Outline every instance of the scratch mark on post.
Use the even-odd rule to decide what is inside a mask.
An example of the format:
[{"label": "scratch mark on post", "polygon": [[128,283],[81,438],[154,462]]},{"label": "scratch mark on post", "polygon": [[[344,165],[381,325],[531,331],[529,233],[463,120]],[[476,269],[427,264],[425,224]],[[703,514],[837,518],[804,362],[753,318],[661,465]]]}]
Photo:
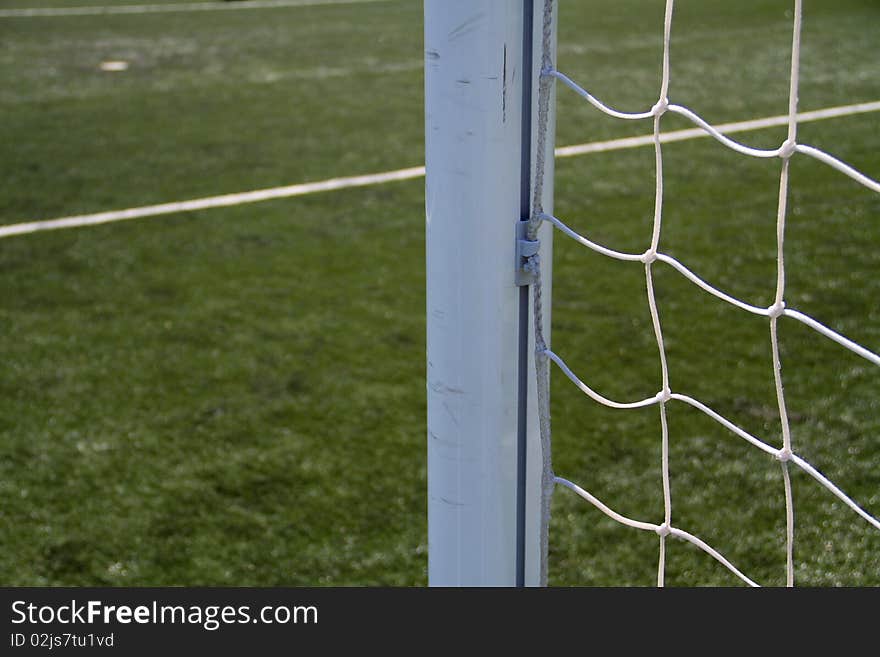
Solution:
[{"label": "scratch mark on post", "polygon": [[503,52],[502,93],[502,117],[503,123],[506,123],[506,106],[507,84],[507,47],[505,42],[503,48]]},{"label": "scratch mark on post", "polygon": [[455,425],[459,427],[459,422],[456,416],[446,402],[444,402],[443,407],[452,420]]},{"label": "scratch mark on post", "polygon": [[431,390],[440,394],[464,394],[464,390],[450,386],[445,385],[442,381],[435,381],[430,384]]},{"label": "scratch mark on post", "polygon": [[463,22],[450,32],[449,32],[448,37],[450,41],[456,40],[476,30],[484,18],[484,13],[480,13]]},{"label": "scratch mark on post", "polygon": [[430,439],[437,442],[439,444],[444,446],[456,448],[459,447],[459,443],[453,440],[446,439],[442,438],[434,432],[429,430],[428,434]]}]

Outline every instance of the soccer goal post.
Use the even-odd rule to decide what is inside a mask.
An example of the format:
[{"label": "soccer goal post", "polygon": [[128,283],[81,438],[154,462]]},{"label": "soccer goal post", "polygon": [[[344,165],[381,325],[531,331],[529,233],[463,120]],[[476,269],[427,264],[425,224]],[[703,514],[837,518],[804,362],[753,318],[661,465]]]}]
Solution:
[{"label": "soccer goal post", "polygon": [[[426,239],[427,273],[427,359],[429,583],[434,586],[530,586],[542,582],[541,496],[542,460],[534,369],[535,338],[531,276],[525,261],[532,254],[541,257],[542,294],[547,308],[551,286],[551,226],[531,223],[537,195],[544,209],[552,209],[552,187],[536,177],[536,170],[552,180],[553,118],[552,98],[540,108],[537,91],[547,44],[555,43],[554,24],[543,16],[544,3],[527,0],[425,0]],[[549,312],[544,313],[541,324],[549,327]]]},{"label": "soccer goal post", "polygon": [[[641,111],[628,112],[605,103],[555,65],[555,0],[425,0],[425,37],[429,584],[445,586],[546,585],[550,499],[554,486],[564,487],[610,519],[628,528],[657,535],[657,586],[666,584],[667,539],[680,541],[709,556],[744,584],[760,585],[718,547],[684,528],[673,510],[671,444],[678,450],[688,450],[688,436],[667,420],[667,406],[699,412],[739,440],[779,462],[783,507],[778,530],[783,538],[785,585],[795,584],[795,497],[791,473],[808,476],[849,511],[880,531],[880,516],[860,503],[801,454],[801,439],[792,429],[783,381],[783,361],[779,324],[799,324],[878,367],[880,355],[788,304],[785,271],[798,262],[784,248],[787,220],[799,223],[796,211],[789,212],[791,160],[813,159],[870,191],[880,193],[880,183],[828,152],[799,141],[799,124],[818,113],[798,111],[803,0],[790,0],[791,39],[777,55],[789,65],[786,115],[715,126],[677,99],[680,92],[670,71],[674,0],[665,0],[656,35],[662,44],[657,92]],[[774,302],[760,306],[726,292],[662,248],[664,217],[664,144],[684,137],[711,136],[718,152],[731,151],[745,157],[778,162],[777,210],[765,220],[775,227],[776,276],[766,282]],[[549,344],[553,229],[586,250],[642,270],[659,372],[654,390],[617,400],[602,395],[586,369],[583,380]],[[624,252],[595,241],[598,231],[589,222],[583,235],[553,213],[554,87],[579,97],[597,112],[620,121],[644,122],[651,134],[617,141],[627,147],[654,147],[653,213],[640,249]],[[778,422],[757,436],[717,409],[718,399],[699,399],[671,384],[683,385],[671,372],[654,274],[659,267],[683,278],[705,295],[766,322]],[[628,517],[578,483],[553,473],[550,457],[549,370],[552,364],[592,403],[619,411],[656,408],[662,517]],[[788,126],[785,138],[774,148],[757,148],[724,133],[770,123]],[[673,114],[694,124],[695,130],[662,132],[665,116]]]}]

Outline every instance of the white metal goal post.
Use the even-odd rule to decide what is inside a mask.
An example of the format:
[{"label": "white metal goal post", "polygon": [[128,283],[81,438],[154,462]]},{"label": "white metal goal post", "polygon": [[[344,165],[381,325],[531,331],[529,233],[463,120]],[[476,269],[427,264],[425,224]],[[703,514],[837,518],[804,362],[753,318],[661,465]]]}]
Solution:
[{"label": "white metal goal post", "polygon": [[[539,150],[552,177],[553,103],[543,117],[549,129],[539,141],[537,90],[540,78],[544,3],[527,0],[425,0],[425,28],[428,475],[429,583],[435,586],[518,586],[541,584],[541,451],[534,365],[534,335],[528,272],[522,270],[523,256],[534,250],[542,258],[542,292],[548,300],[551,286],[552,226],[546,224],[529,236],[523,222],[532,216]],[[552,189],[544,190],[543,208],[552,212]],[[549,312],[542,317],[549,335]]]},{"label": "white metal goal post", "polygon": [[[784,241],[789,191],[789,161],[794,157],[815,159],[869,189],[880,193],[880,183],[826,152],[798,141],[798,98],[803,0],[793,0],[786,139],[776,148],[760,149],[735,141],[687,107],[670,101],[670,44],[675,0],[665,0],[661,83],[657,102],[643,112],[623,112],[602,102],[555,67],[554,0],[427,0],[425,6],[428,414],[429,582],[434,585],[545,585],[550,496],[556,483],[570,489],[614,521],[659,536],[658,585],[665,585],[666,538],[682,539],[713,557],[746,584],[758,585],[713,546],[673,522],[666,404],[685,404],[697,409],[746,442],[780,462],[785,498],[785,572],[787,585],[794,586],[794,504],[789,469],[798,467],[878,531],[880,521],[798,454],[789,423],[777,326],[780,320],[797,321],[877,366],[880,356],[786,304]],[[725,148],[748,157],[781,161],[776,226],[777,272],[773,305],[760,308],[723,292],[660,249],[664,200],[662,118],[668,113],[683,116]],[[591,251],[643,268],[661,375],[657,394],[638,400],[613,401],[588,386],[548,344],[553,227]],[[554,82],[562,83],[602,113],[621,120],[651,122],[655,157],[655,195],[652,228],[645,252],[623,253],[581,236],[552,214]],[[703,402],[672,388],[652,272],[655,265],[670,267],[707,294],[768,321],[782,447],[775,438],[754,436]],[[550,463],[549,368],[551,362],[591,400],[612,409],[658,408],[664,514],[662,522],[627,518],[575,483],[554,474]]]}]

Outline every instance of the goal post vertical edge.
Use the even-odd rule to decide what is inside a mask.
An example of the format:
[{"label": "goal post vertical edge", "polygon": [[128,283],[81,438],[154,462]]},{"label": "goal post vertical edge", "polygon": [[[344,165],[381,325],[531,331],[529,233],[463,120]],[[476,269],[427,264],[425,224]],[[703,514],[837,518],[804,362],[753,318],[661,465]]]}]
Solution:
[{"label": "goal post vertical edge", "polygon": [[[525,585],[539,587],[542,558],[541,533],[542,455],[535,356],[534,318],[532,314],[534,287],[530,287],[528,300],[530,312],[528,326],[528,388],[526,418],[528,472],[525,516],[526,527],[525,561],[527,565]],[[530,156],[528,161],[529,199],[534,200],[535,181],[537,176],[538,151],[543,141],[541,206],[545,213],[552,214],[554,209],[555,143],[555,119],[556,115],[555,86],[551,81],[548,91],[546,124],[542,126],[539,120],[539,82],[542,70],[544,39],[544,0],[533,0],[531,73],[532,87],[528,101],[531,105],[530,116]],[[537,237],[540,243],[542,311],[542,334],[547,347],[551,347],[551,308],[553,273],[553,226],[545,222],[539,228]],[[553,0],[547,47],[551,61],[555,67],[557,43],[558,2]],[[539,140],[538,135],[543,130],[544,140]]]},{"label": "goal post vertical edge", "polygon": [[[506,586],[539,584],[540,453],[534,376],[532,330],[525,354],[531,367],[519,367],[521,289],[516,283],[516,226],[523,217],[522,186],[532,184],[537,77],[540,70],[541,8],[530,0],[425,0],[425,82],[428,475],[429,584],[436,586]],[[549,286],[549,232],[540,231],[544,284]],[[520,481],[522,439],[526,439],[526,481]],[[527,77],[522,74],[529,41],[535,46]],[[523,402],[519,376],[529,376],[527,401]],[[521,403],[526,403],[525,432],[519,429]],[[525,39],[526,31],[537,30],[537,36]]]}]

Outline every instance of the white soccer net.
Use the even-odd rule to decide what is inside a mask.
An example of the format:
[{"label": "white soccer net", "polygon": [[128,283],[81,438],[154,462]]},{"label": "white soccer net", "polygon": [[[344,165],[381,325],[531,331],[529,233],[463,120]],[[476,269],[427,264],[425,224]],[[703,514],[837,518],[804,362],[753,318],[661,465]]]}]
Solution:
[{"label": "white soccer net", "polygon": [[[674,0],[667,0],[665,9],[661,82],[658,102],[646,112],[625,113],[608,106],[553,66],[550,29],[555,0],[544,0],[544,35],[538,121],[536,178],[529,232],[532,240],[541,222],[549,222],[572,240],[606,257],[644,265],[648,305],[656,341],[661,374],[660,389],[656,395],[636,401],[621,402],[608,399],[579,378],[559,355],[548,348],[542,330],[542,306],[539,257],[534,255],[527,264],[536,275],[533,299],[542,448],[544,456],[542,511],[542,583],[546,585],[550,498],[557,483],[569,488],[612,519],[628,527],[656,533],[659,537],[658,586],[665,584],[667,536],[686,540],[713,557],[748,585],[758,585],[714,547],[673,523],[670,479],[667,404],[678,401],[694,407],[754,447],[776,458],[781,465],[785,493],[786,579],[788,586],[794,586],[794,506],[790,476],[791,465],[803,470],[867,522],[880,530],[880,522],[798,454],[792,438],[783,386],[778,331],[779,318],[785,317],[799,322],[876,365],[880,365],[880,356],[799,311],[786,307],[784,244],[790,161],[796,154],[813,158],[836,169],[866,187],[880,194],[880,184],[824,151],[797,142],[798,118],[797,109],[802,1],[794,0],[787,138],[777,148],[766,150],[749,147],[726,136],[688,108],[669,102],[670,72],[670,41]],[[686,265],[658,250],[662,227],[664,194],[661,122],[666,113],[682,115],[727,148],[753,158],[781,158],[776,225],[776,277],[774,303],[768,307],[757,307],[727,294],[693,273]],[[543,154],[548,125],[547,103],[556,81],[561,82],[603,113],[625,121],[652,121],[656,179],[653,226],[647,249],[641,253],[626,253],[605,247],[571,229],[561,220],[544,212],[541,202],[545,176]],[[707,293],[746,312],[768,318],[776,396],[782,436],[781,449],[738,426],[699,400],[672,390],[652,271],[656,262],[665,263]],[[549,370],[551,360],[589,399],[616,410],[658,406],[660,424],[662,489],[664,512],[661,522],[632,519],[615,511],[582,487],[553,473],[550,457]]]}]

